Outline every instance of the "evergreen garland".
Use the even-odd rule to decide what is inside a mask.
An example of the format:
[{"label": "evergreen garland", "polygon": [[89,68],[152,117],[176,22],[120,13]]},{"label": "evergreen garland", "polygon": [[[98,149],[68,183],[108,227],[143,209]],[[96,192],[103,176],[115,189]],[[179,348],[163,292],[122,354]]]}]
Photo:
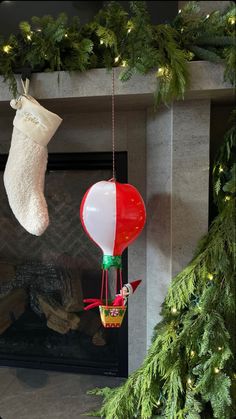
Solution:
[{"label": "evergreen garland", "polygon": [[147,355],[139,369],[130,375],[126,382],[118,388],[93,389],[90,393],[103,396],[102,408],[93,415],[109,419],[131,419],[135,418],[148,419],[154,418],[183,419],[196,419],[205,418],[230,419],[235,417],[236,411],[234,400],[236,385],[236,376],[233,358],[235,347],[235,251],[236,247],[235,232],[235,196],[236,166],[235,162],[236,142],[236,128],[236,124],[227,132],[214,167],[214,196],[220,212],[213,222],[208,233],[201,241],[194,257],[187,267],[174,278],[164,301],[162,311],[163,320],[155,327],[152,343]]},{"label": "evergreen garland", "polygon": [[32,72],[41,71],[83,71],[92,68],[123,66],[124,70],[120,75],[121,80],[126,81],[136,73],[145,74],[156,67],[157,88],[155,94],[157,103],[161,102],[168,103],[173,99],[183,98],[188,84],[189,75],[187,65],[188,61],[197,60],[206,60],[225,63],[225,79],[235,85],[235,69],[236,61],[235,34],[236,8],[234,2],[223,12],[216,11],[206,16],[202,14],[197,2],[191,1],[180,11],[171,24],[152,25],[144,1],[130,1],[130,12],[126,12],[120,3],[113,1],[103,7],[91,22],[85,25],[80,25],[78,16],[69,23],[66,14],[61,14],[55,19],[50,16],[38,17],[33,17],[30,22],[20,22],[18,35],[11,34],[7,40],[0,36],[0,73],[9,84],[11,92],[17,96],[17,87],[14,73],[21,73],[24,68],[29,68]]}]

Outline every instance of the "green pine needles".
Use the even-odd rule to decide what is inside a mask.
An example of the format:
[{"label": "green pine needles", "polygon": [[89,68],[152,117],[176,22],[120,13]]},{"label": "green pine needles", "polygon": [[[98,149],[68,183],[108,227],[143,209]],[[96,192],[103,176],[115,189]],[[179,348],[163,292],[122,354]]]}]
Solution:
[{"label": "green pine needles", "polygon": [[236,412],[233,398],[236,388],[236,374],[233,362],[233,355],[235,348],[235,250],[236,246],[235,227],[235,179],[236,126],[234,125],[226,134],[214,168],[215,187],[220,178],[220,183],[215,190],[215,200],[219,208],[219,213],[213,222],[208,233],[201,241],[193,259],[186,268],[173,279],[162,308],[163,321],[156,326],[149,351],[141,367],[131,375],[121,387],[112,389],[108,388],[91,390],[90,394],[103,395],[103,402],[100,411],[93,414],[107,419],[131,419],[135,418],[148,419],[154,418],[181,419],[196,419],[205,418],[230,419],[234,417]]},{"label": "green pine needles", "polygon": [[183,99],[188,83],[189,77],[188,62],[194,60],[208,60],[216,63],[221,62],[225,64],[225,79],[235,86],[235,69],[236,63],[235,34],[236,8],[234,2],[223,12],[216,11],[207,16],[202,14],[197,2],[192,1],[187,4],[170,24],[151,25],[149,14],[144,1],[129,1],[130,7],[129,13],[122,7],[121,2],[113,1],[102,8],[92,22],[85,25],[80,25],[78,16],[69,23],[66,15],[62,14],[55,19],[50,16],[38,17],[32,17],[31,22],[20,22],[18,34],[11,34],[7,40],[0,36],[0,73],[8,83],[13,95],[17,96],[17,87],[14,73],[21,73],[24,68],[29,68],[32,72],[43,71],[84,71],[88,69],[105,67],[109,69],[115,66],[125,67],[120,76],[121,80],[126,81],[136,73],[145,74],[156,68],[156,75],[157,85],[155,95],[156,103],[169,103],[174,99]]}]

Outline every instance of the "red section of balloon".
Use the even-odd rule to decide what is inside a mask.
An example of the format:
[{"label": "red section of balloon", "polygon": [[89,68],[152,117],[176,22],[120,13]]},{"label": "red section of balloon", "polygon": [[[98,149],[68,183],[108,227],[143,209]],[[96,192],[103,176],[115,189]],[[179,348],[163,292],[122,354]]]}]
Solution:
[{"label": "red section of balloon", "polygon": [[114,251],[114,255],[121,255],[125,248],[126,248],[138,237],[142,230],[145,224],[146,218],[146,212],[144,203],[142,198],[136,188],[129,184],[123,184],[116,182],[116,203],[117,213],[115,242]]}]

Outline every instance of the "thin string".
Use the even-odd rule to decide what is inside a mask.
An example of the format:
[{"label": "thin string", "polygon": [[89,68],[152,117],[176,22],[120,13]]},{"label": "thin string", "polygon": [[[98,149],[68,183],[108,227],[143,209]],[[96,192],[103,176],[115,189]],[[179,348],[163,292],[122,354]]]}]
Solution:
[{"label": "thin string", "polygon": [[118,294],[118,279],[119,269],[117,269],[116,272],[116,294]]},{"label": "thin string", "polygon": [[106,306],[108,306],[108,270],[106,270],[105,272],[106,278],[105,276],[106,282]]},{"label": "thin string", "polygon": [[123,298],[122,305],[123,307],[124,305],[124,293],[122,288],[123,286],[122,273],[122,269],[119,269],[120,284],[121,293]]},{"label": "thin string", "polygon": [[122,269],[119,269],[120,281],[120,288],[121,290],[123,286],[122,273]]},{"label": "thin string", "polygon": [[104,288],[105,273],[103,269],[102,271],[102,283],[101,292],[100,299],[103,300]]},{"label": "thin string", "polygon": [[116,180],[115,171],[115,70],[113,66],[112,71],[112,160],[113,158],[112,164],[113,178],[114,182]]}]

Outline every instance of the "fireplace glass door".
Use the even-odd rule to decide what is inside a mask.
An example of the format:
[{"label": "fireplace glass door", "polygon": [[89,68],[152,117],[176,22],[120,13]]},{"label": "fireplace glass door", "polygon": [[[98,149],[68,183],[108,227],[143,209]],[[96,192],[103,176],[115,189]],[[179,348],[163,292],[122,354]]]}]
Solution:
[{"label": "fireplace glass door", "polygon": [[[3,172],[7,156],[1,156],[0,187],[0,355],[0,365],[9,365],[83,372],[88,373],[127,376],[127,313],[121,329],[104,329],[101,323],[98,307],[84,312],[83,298],[100,298],[102,252],[86,235],[81,224],[79,214],[82,197],[88,188],[97,181],[110,179],[112,175],[112,153],[74,153],[72,154],[50,154],[48,168],[45,179],[45,195],[48,206],[50,225],[41,237],[32,236],[24,230],[15,218],[10,209],[3,183]],[[117,153],[116,159],[117,181],[126,181],[127,166],[126,161],[126,153]],[[127,253],[123,254],[123,277],[127,280]],[[110,296],[114,295],[112,275],[111,271]]]}]

